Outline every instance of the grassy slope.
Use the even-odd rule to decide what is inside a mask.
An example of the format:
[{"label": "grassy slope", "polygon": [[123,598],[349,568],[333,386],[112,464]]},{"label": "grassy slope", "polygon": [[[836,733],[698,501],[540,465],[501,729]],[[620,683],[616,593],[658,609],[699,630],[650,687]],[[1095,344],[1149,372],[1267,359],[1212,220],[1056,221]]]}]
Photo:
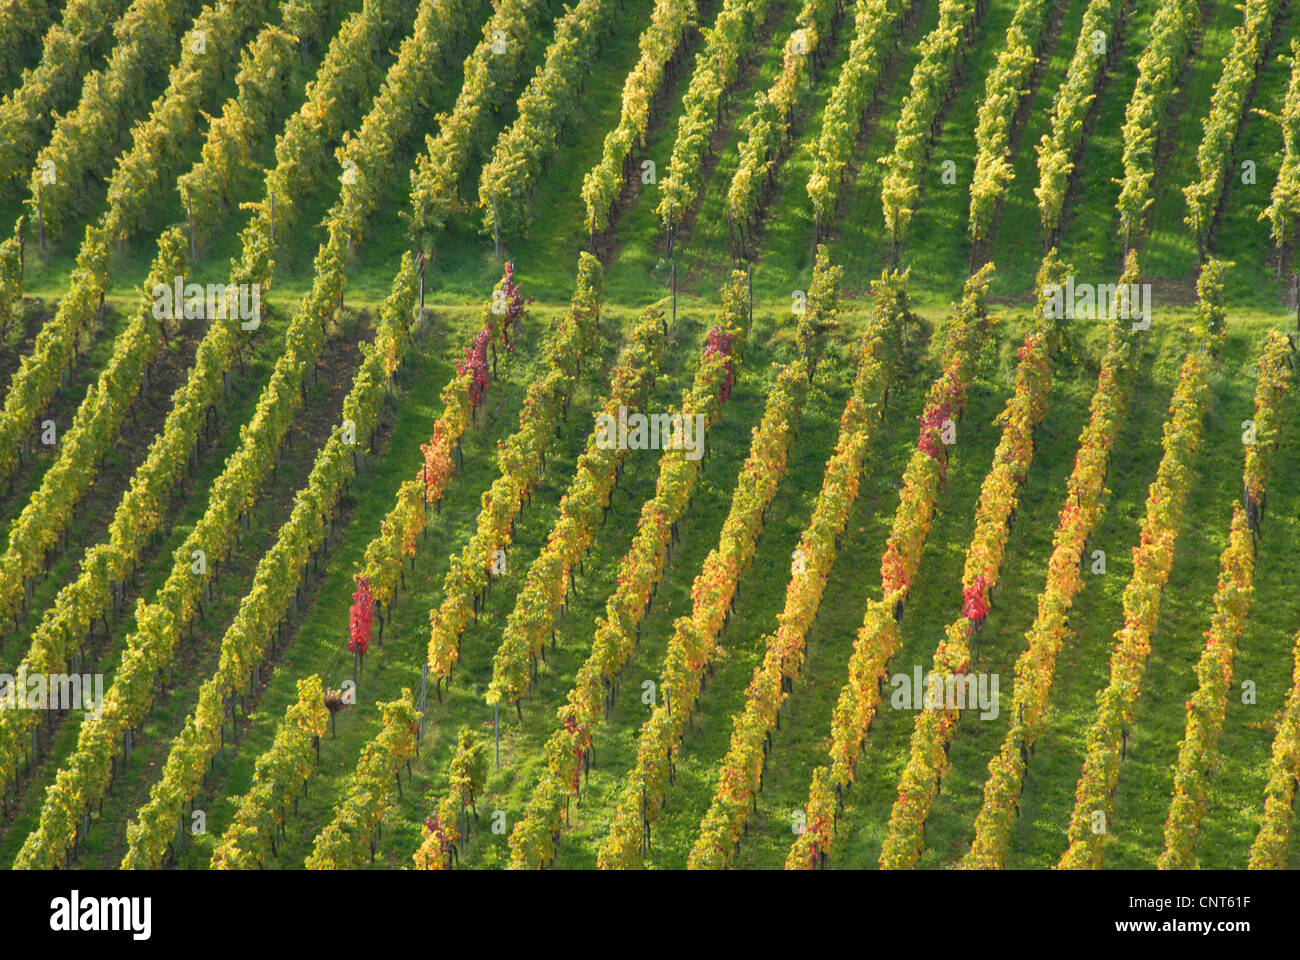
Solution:
[{"label": "grassy slope", "polygon": [[[1232,336],[1224,350],[1188,513],[1117,798],[1113,866],[1149,866],[1158,853],[1177,744],[1241,463],[1239,424],[1248,414],[1261,331],[1282,323],[1264,225],[1254,221],[1271,187],[1279,139],[1275,126],[1253,116],[1244,122],[1236,157],[1258,160],[1257,186],[1231,186],[1216,249],[1239,262],[1230,283]],[[1088,548],[1107,551],[1108,574],[1089,580],[1071,619],[1077,631],[1061,652],[1051,720],[1031,762],[1011,866],[1050,866],[1059,857],[1096,691],[1102,683],[1148,485],[1159,459],[1159,432],[1184,346],[1189,311],[1179,306],[1196,253],[1182,225],[1181,187],[1193,170],[1194,149],[1179,149],[1160,173],[1147,266],[1158,279],[1156,324],[1142,342],[1130,411],[1112,462],[1110,505]],[[877,442],[794,696],[784,714],[740,865],[776,868],[790,845],[790,813],[804,802],[811,768],[824,759],[826,731],[866,596],[879,588],[879,562],[926,384],[939,372],[927,338],[942,323],[966,269],[966,190],[928,185],[904,251],[924,321]],[[561,848],[560,866],[590,866],[609,822],[644,713],[640,684],[656,677],[673,618],[688,611],[690,582],[716,538],[770,378],[769,361],[789,358],[788,297],[807,283],[812,222],[803,185],[809,166],[802,144],[814,137],[837,59],[810,92],[767,228],[755,280],[755,338],[723,421],[716,428],[703,478],[609,722],[595,735],[596,764]],[[491,246],[470,224],[452,231],[429,274],[436,328],[417,350],[383,451],[352,487],[350,524],[343,532],[237,750],[228,750],[204,800],[210,831],[181,851],[179,866],[202,866],[293,693],[293,678],[319,670],[334,685],[351,674],[343,647],[353,568],[439,413],[437,395],[477,321],[477,305],[498,274]],[[793,457],[723,644],[726,651],[701,701],[655,836],[654,865],[680,867],[714,788],[713,775],[759,650],[784,597],[789,557],[817,494],[851,372],[842,350],[866,307],[853,303],[809,398]],[[537,367],[537,326],[490,392],[487,417],[466,438],[464,462],[384,636],[362,672],[360,706],[339,716],[337,740],[323,739],[321,767],[290,826],[279,866],[299,866],[378,722],[372,703],[418,683],[430,606],[439,598],[448,555],[471,534],[480,496],[494,472],[493,444],[514,429],[524,384]],[[1286,548],[1299,534],[1294,423],[1276,468],[1258,573],[1258,589],[1236,673],[1259,684],[1258,705],[1230,704],[1200,853],[1205,866],[1239,866],[1257,826],[1273,714],[1281,705],[1300,604],[1288,589],[1300,564]],[[506,581],[467,635],[453,685],[440,707],[430,691],[430,733],[381,845],[381,862],[406,867],[428,807],[425,794],[442,790],[455,729],[466,722],[491,736],[491,712],[482,700],[492,656],[519,579],[546,536],[606,377],[591,364],[543,486],[522,518]],[[582,655],[656,468],[650,455],[630,461],[603,537],[578,580],[578,591],[521,721],[502,715],[502,763],[478,809],[484,819],[464,862],[500,866],[506,839],[486,829],[489,811],[501,808],[512,825],[544,761],[541,749]],[[979,669],[999,672],[1009,698],[1011,668],[1031,620],[1060,500],[1096,376],[1097,331],[1080,329],[1077,357],[1062,359],[980,653]],[[949,479],[903,626],[904,646],[890,671],[927,663],[939,632],[958,611],[957,589],[973,506],[999,432],[991,423],[1009,392],[1021,327],[1014,308],[980,365]],[[509,246],[538,325],[552,315],[570,291],[576,250],[584,245],[578,189],[614,117],[647,3],[621,21],[587,90],[583,116],[534,198],[541,215],[529,238]],[[1120,125],[1151,5],[1138,2],[1084,158],[1063,251],[1081,277],[1113,277],[1120,252],[1113,230]],[[1018,301],[1032,279],[1039,253],[1033,150],[1076,32],[1083,4],[1070,3],[1016,156],[1016,173],[995,243],[996,297]],[[679,261],[683,288],[676,340],[658,396],[669,399],[688,381],[728,258],[721,205],[738,146],[731,134],[707,189],[695,235]],[[880,215],[878,157],[887,152],[918,36],[934,24],[932,4],[907,39],[858,176],[845,192],[832,252],[847,265],[846,289],[859,298],[887,255]],[[876,719],[840,829],[834,866],[874,865],[911,729],[912,716],[885,709]],[[949,866],[966,850],[988,759],[1005,733],[1006,716],[985,723],[967,717],[952,749],[953,767],[932,815],[922,866]],[[619,224],[619,258],[609,272],[602,356],[606,368],[617,345],[617,329],[665,290],[661,240],[649,190]],[[977,98],[1012,9],[995,1],[932,156],[969,163]],[[1193,144],[1237,12],[1220,3],[1212,12],[1175,124],[1178,143]],[[348,297],[362,305],[385,294],[402,236],[395,213],[372,230],[375,256],[362,262]],[[793,4],[785,6],[749,89],[732,94],[729,124],[776,67],[774,50],[792,26]],[[685,77],[645,152],[666,168]],[[1254,103],[1274,107],[1286,82],[1285,70],[1268,61]],[[307,283],[304,254],[271,297],[290,297]],[[1276,32],[1289,37],[1295,21],[1284,16]],[[175,719],[159,711],[159,731]]]}]

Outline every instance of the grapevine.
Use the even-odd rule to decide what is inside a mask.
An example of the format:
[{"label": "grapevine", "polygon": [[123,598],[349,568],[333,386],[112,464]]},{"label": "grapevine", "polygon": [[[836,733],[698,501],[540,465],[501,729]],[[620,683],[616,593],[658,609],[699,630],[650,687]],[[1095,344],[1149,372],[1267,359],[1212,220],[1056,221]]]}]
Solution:
[{"label": "grapevine", "polygon": [[884,411],[884,405],[901,352],[902,328],[910,322],[906,274],[885,272],[872,286],[873,314],[858,351],[858,366],[852,392],[842,414],[836,448],[827,464],[816,506],[797,550],[776,632],[767,635],[763,661],[755,670],[747,692],[744,712],[733,719],[731,746],[719,769],[716,791],[687,861],[691,869],[722,868],[740,840],[764,772],[766,750],[780,711],[803,664],[807,634],[816,617],[849,515],[857,496],[864,462]]},{"label": "grapevine", "polygon": [[[618,566],[617,585],[596,625],[591,652],[584,661],[560,713],[562,722],[545,744],[548,763],[509,839],[512,868],[541,868],[553,859],[569,797],[577,793],[581,768],[590,746],[590,731],[607,716],[621,674],[640,639],[641,622],[648,613],[654,589],[664,575],[671,546],[677,539],[677,524],[684,515],[699,482],[701,460],[687,459],[685,451],[669,449],[662,452],[655,496],[643,505],[631,547]],[[724,407],[718,397],[721,379],[730,373],[730,358],[715,354],[704,356],[691,386],[683,396],[680,410],[704,415],[705,438],[720,418]],[[745,274],[735,270],[722,292],[722,307],[713,328],[730,334],[738,354],[748,335]]]},{"label": "grapevine", "polygon": [[1076,791],[1076,801],[1069,825],[1069,847],[1060,860],[1061,869],[1097,868],[1102,860],[1105,834],[1095,833],[1092,824],[1113,818],[1112,793],[1117,782],[1123,739],[1131,725],[1150,647],[1158,623],[1161,595],[1168,578],[1190,486],[1190,458],[1200,443],[1204,416],[1209,399],[1209,375],[1216,350],[1223,340],[1224,310],[1223,277],[1227,264],[1208,260],[1198,280],[1196,344],[1185,359],[1170,407],[1171,419],[1166,422],[1161,463],[1149,491],[1140,545],[1134,549],[1133,572],[1123,594],[1124,625],[1115,635],[1109,682],[1099,695],[1097,716],[1088,730],[1084,763]]},{"label": "grapevine", "polygon": [[[1100,518],[1104,503],[1107,468],[1126,404],[1132,346],[1117,324],[1113,324],[1090,407],[1090,417],[1082,433],[1048,564],[1047,581],[1039,597],[1037,617],[1026,635],[1026,647],[1016,661],[1011,724],[999,753],[990,760],[981,809],[976,819],[974,840],[961,865],[966,868],[1001,868],[1011,841],[1028,755],[1043,729],[1057,656],[1068,633],[1068,616],[1074,599],[1084,585],[1080,565],[1086,543]],[[1138,280],[1136,251],[1130,250],[1120,288]]]},{"label": "grapevine", "polygon": [[931,526],[947,464],[942,435],[944,421],[962,411],[973,374],[976,354],[988,335],[989,323],[985,302],[993,264],[987,264],[968,279],[944,346],[943,373],[929,388],[916,447],[905,470],[899,504],[881,565],[881,600],[869,600],[850,660],[848,682],[841,689],[831,724],[829,763],[815,769],[805,810],[806,828],[795,840],[786,859],[786,869],[813,868],[829,854],[837,804],[836,798],[854,779],[858,758],[879,698],[877,678],[883,675],[899,643],[898,617],[914,576]]},{"label": "grapevine", "polygon": [[1266,483],[1277,446],[1281,402],[1288,385],[1292,348],[1287,336],[1272,330],[1261,353],[1255,403],[1253,443],[1246,446],[1243,482],[1244,502],[1235,503],[1226,546],[1221,556],[1219,579],[1210,626],[1205,635],[1206,645],[1196,668],[1198,688],[1186,705],[1186,728],[1174,770],[1174,790],[1164,831],[1165,847],[1157,862],[1160,869],[1184,869],[1196,867],[1195,845],[1208,800],[1210,772],[1215,760],[1233,672],[1233,661],[1254,594],[1255,540],[1262,518]]}]

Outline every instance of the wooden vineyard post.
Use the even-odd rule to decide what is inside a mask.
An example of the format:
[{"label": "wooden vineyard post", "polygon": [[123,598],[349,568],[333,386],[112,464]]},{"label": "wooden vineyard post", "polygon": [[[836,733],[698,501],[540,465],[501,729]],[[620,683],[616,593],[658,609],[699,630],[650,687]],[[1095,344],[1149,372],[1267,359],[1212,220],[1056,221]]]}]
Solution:
[{"label": "wooden vineyard post", "polygon": [[423,743],[425,724],[425,717],[427,701],[427,688],[428,664],[426,660],[422,668],[421,681],[420,708],[420,716],[418,738],[419,743]]},{"label": "wooden vineyard post", "polygon": [[675,260],[671,264],[672,307],[672,322],[675,328],[677,316],[677,272]]},{"label": "wooden vineyard post", "polygon": [[753,265],[752,262],[747,265],[747,282],[748,304],[748,319],[747,328],[752,330],[753,312]]},{"label": "wooden vineyard post", "polygon": [[423,247],[420,248],[418,259],[419,295],[419,327],[423,329],[425,302],[425,280],[426,256]]}]

